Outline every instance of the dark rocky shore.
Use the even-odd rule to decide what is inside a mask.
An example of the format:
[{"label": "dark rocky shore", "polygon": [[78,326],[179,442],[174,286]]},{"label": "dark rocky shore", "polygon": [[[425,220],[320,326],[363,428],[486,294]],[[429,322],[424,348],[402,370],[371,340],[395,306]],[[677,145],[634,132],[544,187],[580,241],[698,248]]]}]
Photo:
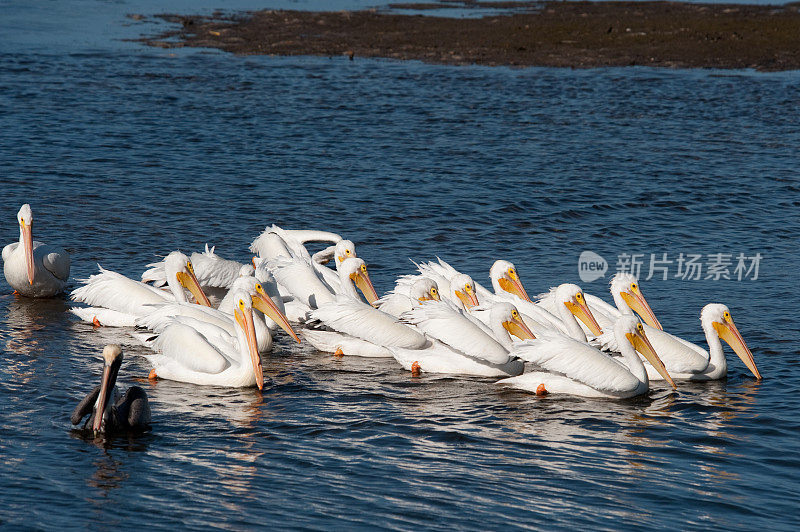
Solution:
[{"label": "dark rocky shore", "polygon": [[[181,26],[158,36],[144,39],[149,45],[167,47],[210,47],[240,54],[305,55],[396,58],[448,64],[574,67],[578,68],[638,65],[684,68],[752,68],[764,71],[800,69],[800,4],[779,6],[700,4],[661,2],[548,2],[530,4],[526,10],[516,3],[467,3],[493,9],[502,14],[477,18],[447,18],[435,16],[406,15],[377,11],[334,12],[262,11],[232,16],[219,13],[209,17],[174,15],[162,17]],[[407,6],[418,10],[433,6]]]}]

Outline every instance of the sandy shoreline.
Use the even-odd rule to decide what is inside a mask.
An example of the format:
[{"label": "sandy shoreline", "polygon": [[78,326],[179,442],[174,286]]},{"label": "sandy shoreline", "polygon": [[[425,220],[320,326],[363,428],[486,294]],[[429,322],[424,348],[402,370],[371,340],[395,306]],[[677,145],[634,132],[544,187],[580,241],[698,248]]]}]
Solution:
[{"label": "sandy shoreline", "polygon": [[509,9],[498,3],[492,6],[498,12],[507,8],[509,13],[479,18],[450,18],[369,11],[339,12],[261,11],[232,16],[219,14],[208,17],[185,15],[163,15],[164,19],[181,25],[158,36],[141,39],[149,45],[165,47],[211,47],[238,54],[298,55],[378,57],[446,64],[573,67],[578,68],[639,65],[680,68],[752,68],[764,71],[800,69],[800,3],[782,6],[666,3],[659,2],[543,2],[536,12],[520,12],[519,6]]}]

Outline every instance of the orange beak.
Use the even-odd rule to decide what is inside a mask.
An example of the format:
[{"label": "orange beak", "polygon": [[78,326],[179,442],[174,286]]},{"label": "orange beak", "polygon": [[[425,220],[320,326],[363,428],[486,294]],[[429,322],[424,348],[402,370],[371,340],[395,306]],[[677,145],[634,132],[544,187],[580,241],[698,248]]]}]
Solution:
[{"label": "orange beak", "polygon": [[714,327],[721,339],[726,341],[757,379],[761,380],[762,377],[756,366],[752,353],[746,344],[732,320],[725,323],[713,322]]},{"label": "orange beak", "polygon": [[503,327],[510,333],[522,340],[531,339],[535,339],[535,337],[526,324],[520,318],[512,318],[512,320],[503,322]]},{"label": "orange beak", "polygon": [[354,273],[352,277],[355,284],[363,294],[368,303],[371,305],[379,299],[376,291],[366,271],[359,271]]},{"label": "orange beak", "polygon": [[188,269],[188,273],[184,272],[178,272],[176,276],[181,285],[188,289],[193,296],[198,304],[210,307],[212,306],[209,300],[203,291],[194,273],[193,268],[189,267]]},{"label": "orange beak", "polygon": [[515,274],[508,273],[507,277],[503,277],[498,280],[500,287],[505,291],[516,295],[522,299],[530,302],[531,301],[524,288],[519,277]]},{"label": "orange beak", "polygon": [[479,305],[477,295],[474,290],[470,290],[468,293],[464,291],[455,290],[455,294],[461,301],[467,309]]},{"label": "orange beak", "polygon": [[580,302],[575,301],[573,302],[565,302],[565,304],[572,314],[579,318],[596,337],[602,334],[602,330],[586,303],[582,296]]},{"label": "orange beak", "polygon": [[257,293],[253,300],[253,306],[259,310],[281,327],[284,331],[297,341],[297,343],[301,343],[300,339],[294,331],[285,315],[281,312],[271,299],[270,299],[259,285],[257,288]]},{"label": "orange beak", "polygon": [[260,355],[258,352],[252,310],[251,308],[245,308],[242,310],[236,309],[234,313],[236,320],[244,332],[247,340],[247,346],[255,375],[257,385],[259,390],[263,390],[264,381],[262,364]]},{"label": "orange beak", "polygon": [[633,311],[634,311],[649,325],[660,330],[663,330],[663,328],[649,305],[641,293],[630,293],[623,290],[620,295]]}]

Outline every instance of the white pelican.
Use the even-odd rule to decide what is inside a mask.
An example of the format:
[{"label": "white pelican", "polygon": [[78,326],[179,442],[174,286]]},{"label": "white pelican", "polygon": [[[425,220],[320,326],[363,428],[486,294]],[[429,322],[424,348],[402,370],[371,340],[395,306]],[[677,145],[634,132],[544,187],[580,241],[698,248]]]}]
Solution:
[{"label": "white pelican", "polygon": [[[484,307],[488,307],[497,302],[507,302],[512,304],[517,308],[526,324],[535,332],[542,329],[552,329],[567,333],[563,325],[558,318],[543,308],[534,304],[530,300],[513,263],[503,260],[496,260],[490,270],[490,277],[495,293],[491,292],[478,283],[472,283],[476,300]],[[442,259],[437,257],[437,262],[432,261],[418,265],[419,272],[437,279],[438,283],[443,283],[442,279],[452,282],[464,275]],[[420,276],[405,276],[405,282],[402,277],[400,281],[406,283]],[[440,285],[440,289],[443,294],[448,294],[446,284]],[[485,314],[480,312],[475,315],[484,320],[488,319]]]},{"label": "white pelican", "polygon": [[176,301],[187,302],[184,287],[193,295],[197,303],[210,307],[210,303],[203,292],[194,274],[192,264],[182,252],[174,251],[165,258],[165,267],[169,291],[161,290],[141,282],[126,277],[118,273],[100,267],[100,273],[89,277],[83,286],[73,291],[70,298],[92,306],[88,308],[73,307],[69,310],[86,322],[111,326],[134,326],[137,318],[145,315],[153,310],[152,305]]},{"label": "white pelican", "polygon": [[[338,355],[350,355],[366,357],[393,357],[392,353],[387,347],[401,347],[417,349],[426,344],[426,338],[414,328],[400,322],[397,316],[387,313],[348,295],[338,295],[334,301],[322,304],[319,308],[310,312],[310,319],[319,321],[331,330],[307,329],[303,331],[304,338],[320,351],[334,353]],[[428,296],[438,300],[438,294],[431,295],[429,290],[419,298],[418,304]],[[429,283],[418,281],[415,285],[420,284],[417,290],[423,290]]]},{"label": "white pelican", "polygon": [[358,300],[356,287],[361,290],[368,303],[372,304],[378,297],[368,275],[366,266],[363,260],[359,258],[349,258],[337,264],[337,270],[340,282],[338,292],[334,292],[304,260],[281,257],[268,262],[268,266],[279,285],[290,293],[294,300],[286,303],[286,313],[288,318],[293,321],[304,321],[310,311],[316,309],[323,304],[335,301],[337,293],[344,294]]},{"label": "white pelican", "polygon": [[[174,317],[181,316],[205,322],[222,328],[232,336],[236,335],[234,315],[237,302],[236,296],[239,291],[247,292],[252,301],[254,326],[259,353],[269,353],[272,347],[272,332],[279,326],[300,344],[299,339],[283,313],[265,291],[261,283],[253,277],[239,277],[222,302],[218,309],[182,302],[167,303],[154,306],[152,311],[136,320],[137,327],[143,327],[159,333],[172,323]],[[136,335],[140,340],[148,335]]]},{"label": "white pelican", "polygon": [[[722,304],[710,303],[702,309],[700,318],[709,351],[671,334],[645,327],[649,338],[653,330],[653,345],[659,353],[664,352],[664,361],[671,376],[677,379],[699,381],[724,379],[727,374],[727,362],[720,339],[724,339],[759,381],[762,377],[757,368],[752,354],[734,323],[728,307]],[[650,365],[645,364],[651,380],[657,380],[661,378]]]},{"label": "white pelican", "polygon": [[203,385],[211,385],[233,387],[249,387],[255,385],[262,390],[264,381],[260,355],[257,347],[250,296],[246,292],[237,290],[235,294],[236,308],[234,312],[236,335],[232,336],[217,326],[190,318],[178,317],[152,342],[152,346],[158,353],[145,356],[152,365],[151,378],[160,378]]},{"label": "white pelican", "polygon": [[[318,273],[326,284],[334,291],[338,291],[340,285],[340,281],[336,269],[329,268],[322,265],[323,263],[317,260],[312,257],[312,266]],[[340,263],[349,258],[357,258],[355,247],[352,241],[348,240],[342,240],[333,247],[334,266],[338,266]]]},{"label": "white pelican", "polygon": [[311,259],[304,244],[308,242],[328,242],[335,244],[342,240],[341,236],[335,233],[313,230],[286,230],[274,225],[268,227],[250,244],[250,251],[265,259],[270,260],[280,257],[301,258],[311,263]]},{"label": "white pelican", "polygon": [[602,328],[613,328],[614,321],[623,315],[631,315],[635,312],[648,326],[656,329],[663,330],[663,328],[643,295],[636,277],[631,274],[621,272],[614,275],[610,282],[610,292],[615,303],[616,307],[610,305],[598,297],[590,294],[585,294],[587,302]]},{"label": "white pelican", "polygon": [[529,339],[534,337],[513,305],[506,303],[497,303],[491,309],[490,324],[488,328],[448,301],[426,301],[402,316],[403,320],[415,325],[432,340],[420,349],[393,347],[389,348],[396,360],[407,370],[420,370],[424,372],[479,376],[500,376],[519,375],[523,370],[523,363],[514,357],[514,347],[510,333],[521,339]]},{"label": "white pelican", "polygon": [[498,384],[542,394],[551,393],[604,398],[626,398],[640,395],[650,390],[647,372],[638,355],[637,350],[675,387],[674,383],[649,341],[642,325],[635,316],[621,316],[615,324],[614,329],[625,364],[585,343],[556,332],[547,332],[541,337],[518,345],[514,353],[525,361],[532,363],[545,371],[533,371],[519,376],[501,380]]},{"label": "white pelican", "polygon": [[475,283],[469,275],[459,272],[442,260],[438,259],[438,264],[432,261],[425,263],[415,264],[420,274],[404,275],[398,278],[393,293],[409,296],[411,288],[418,280],[425,278],[430,279],[435,282],[442,297],[449,300],[457,306],[468,308],[479,305],[479,301]]},{"label": "white pelican", "polygon": [[151,414],[146,393],[141,387],[133,386],[120,398],[116,384],[116,380],[123,358],[122,350],[119,345],[106,345],[103,351],[104,364],[101,384],[93,389],[77,406],[71,414],[71,423],[77,426],[86,415],[91,414],[84,425],[84,429],[90,429],[96,434],[108,434],[126,431],[145,431],[150,429]]},{"label": "white pelican", "polygon": [[305,329],[302,336],[318,349],[324,352],[334,352],[340,355],[349,355],[369,357],[392,357],[392,353],[386,348],[394,346],[413,348],[419,348],[426,344],[426,339],[420,332],[399,321],[399,319],[351,297],[339,295],[335,301],[326,303],[310,313],[310,318],[320,322],[332,330]]},{"label": "white pelican", "polygon": [[404,294],[396,289],[386,294],[375,302],[377,308],[386,313],[399,318],[402,313],[409,311],[416,306],[426,300],[441,300],[436,282],[428,278],[424,277],[415,281],[409,289],[408,294]]},{"label": "white pelican", "polygon": [[62,292],[68,280],[70,268],[70,259],[66,251],[59,247],[52,246],[33,240],[32,231],[33,214],[29,204],[23,204],[17,215],[20,231],[20,242],[9,244],[2,249],[2,256],[4,263],[4,275],[9,285],[21,295],[28,297],[51,297]]},{"label": "white pelican", "polygon": [[[539,334],[545,330],[559,332],[579,341],[585,342],[587,338],[581,323],[595,336],[601,335],[602,331],[593,313],[589,307],[583,292],[579,286],[569,283],[564,283],[552,289],[548,295],[549,299],[549,309],[540,309],[547,314],[541,314],[544,319],[534,319],[535,325],[531,327],[535,334]],[[538,306],[524,301],[519,301],[522,308],[528,309],[534,314]],[[529,323],[524,311],[520,311]],[[554,323],[553,318],[547,316],[553,316],[558,319]],[[537,318],[541,315],[536,313]]]},{"label": "white pelican", "polygon": [[[200,286],[214,307],[217,307],[220,301],[231,288],[236,279],[243,276],[253,275],[255,265],[241,263],[236,261],[225,259],[215,253],[215,246],[210,247],[206,244],[204,253],[193,252],[190,257],[194,272]],[[142,273],[141,280],[145,283],[151,283],[157,287],[163,287],[167,282],[165,259],[159,262],[148,264],[146,271]]]},{"label": "white pelican", "polygon": [[[609,323],[623,315],[631,315],[634,311],[645,321],[644,328],[650,341],[672,377],[679,380],[716,380],[724,377],[727,372],[727,364],[719,342],[720,335],[709,323],[715,319],[725,331],[728,322],[724,316],[726,312],[731,325],[730,313],[724,305],[707,305],[701,314],[701,319],[707,342],[711,349],[711,353],[697,345],[664,331],[660,323],[642,294],[637,280],[632,274],[620,273],[611,278],[610,290],[616,304],[616,308],[593,296],[587,294],[586,299],[605,332],[597,338],[597,343],[607,350],[618,351],[615,335],[608,332]],[[754,374],[760,378],[751,354],[738,332],[722,337],[727,341]],[[664,379],[649,363],[644,363],[651,381]]]}]

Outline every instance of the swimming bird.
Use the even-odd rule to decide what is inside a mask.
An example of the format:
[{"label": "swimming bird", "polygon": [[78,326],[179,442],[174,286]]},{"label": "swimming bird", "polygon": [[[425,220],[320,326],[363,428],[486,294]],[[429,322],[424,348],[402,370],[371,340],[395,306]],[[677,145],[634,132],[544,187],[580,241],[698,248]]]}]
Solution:
[{"label": "swimming bird", "polygon": [[[496,260],[490,269],[490,277],[495,293],[491,292],[476,282],[472,282],[472,287],[474,291],[475,301],[479,301],[481,306],[487,308],[498,302],[505,302],[513,304],[519,311],[523,320],[531,330],[552,329],[567,332],[558,317],[539,306],[532,303],[525,290],[513,263],[505,260]],[[417,265],[421,275],[428,275],[437,280],[446,279],[448,283],[460,278],[465,275],[437,256],[437,262],[431,261]],[[485,321],[489,318],[487,314],[478,312],[476,316]],[[447,294],[446,290],[441,285],[440,290],[442,294]],[[411,276],[412,280],[420,276]]]},{"label": "swimming bird", "polygon": [[93,389],[77,406],[72,413],[71,418],[72,425],[79,425],[84,417],[91,413],[85,424],[83,429],[90,429],[96,434],[109,434],[132,430],[145,431],[150,429],[151,413],[146,393],[141,387],[133,386],[120,398],[116,384],[116,379],[123,360],[123,354],[120,345],[106,345],[103,351],[103,360],[104,364],[101,384]]},{"label": "swimming bird", "polygon": [[401,314],[410,310],[424,301],[431,300],[441,300],[436,282],[428,278],[423,277],[414,282],[406,295],[396,289],[389,292],[375,302],[375,306],[380,310],[396,317],[400,317]]},{"label": "swimming bird", "polygon": [[518,375],[523,372],[524,363],[516,358],[512,334],[523,340],[534,338],[515,307],[508,303],[496,303],[491,309],[488,327],[448,301],[427,301],[403,315],[403,320],[422,330],[431,341],[421,348],[388,347],[395,359],[407,370],[420,370],[424,372],[479,376],[501,376]]},{"label": "swimming bird", "polygon": [[287,317],[292,321],[305,321],[311,311],[318,308],[323,304],[335,301],[337,293],[343,294],[359,300],[356,287],[362,292],[368,303],[372,304],[378,297],[369,277],[366,265],[361,258],[349,258],[337,264],[337,271],[340,282],[339,288],[335,291],[325,283],[321,277],[303,260],[280,257],[268,262],[268,267],[281,288],[282,286],[292,296],[293,300],[285,303]]},{"label": "swimming bird", "polygon": [[265,259],[270,260],[280,257],[297,258],[303,258],[312,261],[304,244],[310,242],[328,242],[335,244],[342,240],[341,235],[325,231],[311,230],[285,230],[274,224],[266,228],[250,245],[250,251]]},{"label": "swimming bird", "polygon": [[98,266],[101,272],[83,281],[85,284],[72,292],[71,297],[74,301],[84,302],[92,307],[72,307],[70,311],[86,322],[110,326],[135,326],[136,319],[152,312],[154,305],[177,301],[182,302],[188,301],[184,287],[193,295],[197,303],[210,307],[210,303],[199,285],[191,263],[186,255],[178,251],[173,251],[165,259],[165,268],[169,291],[162,290]]},{"label": "swimming bird", "polygon": [[602,352],[586,343],[556,332],[547,332],[542,336],[519,345],[514,352],[517,356],[541,369],[498,381],[498,384],[541,394],[545,393],[566,394],[587,397],[614,398],[628,398],[646,393],[649,389],[649,379],[645,368],[636,352],[640,352],[675,389],[675,384],[650,343],[642,325],[635,316],[622,316],[615,322],[613,330],[617,337],[624,363]]},{"label": "swimming bird", "polygon": [[469,275],[459,272],[437,257],[438,263],[432,261],[425,263],[416,264],[419,274],[404,275],[399,277],[392,292],[408,296],[413,285],[421,279],[426,278],[434,281],[442,298],[448,299],[457,306],[468,308],[479,305],[479,301],[475,282]]},{"label": "swimming bird", "polygon": [[[419,348],[426,344],[425,336],[413,327],[401,322],[398,317],[364,303],[359,299],[347,294],[339,294],[334,301],[324,303],[309,313],[309,318],[322,324],[327,329],[315,328],[305,329],[302,333],[305,339],[320,351],[334,353],[341,355],[350,355],[366,357],[392,357],[391,347]],[[423,289],[428,283],[423,283],[416,289]],[[424,293],[429,295],[430,291]]]},{"label": "swimming bird", "polygon": [[[751,352],[738,330],[727,306],[717,303],[709,303],[702,309],[700,320],[709,348],[709,352],[697,345],[678,337],[662,331],[647,329],[648,337],[653,336],[652,344],[662,358],[671,376],[676,379],[698,381],[717,380],[727,377],[727,361],[720,339],[728,344],[757,379],[762,379]],[[663,378],[649,364],[644,364],[652,381]]]},{"label": "swimming bird", "polygon": [[[270,353],[273,343],[272,332],[279,326],[300,344],[300,339],[294,331],[285,316],[255,277],[247,276],[236,279],[231,289],[222,301],[218,309],[184,302],[173,302],[153,306],[152,311],[136,320],[136,326],[160,333],[173,322],[173,318],[180,316],[206,322],[222,328],[232,336],[236,334],[234,317],[237,291],[246,291],[251,298],[253,309],[253,320],[259,353]],[[146,334],[135,334],[135,338],[145,339],[150,336]]]},{"label": "swimming bird", "polygon": [[[233,260],[226,259],[215,253],[215,245],[210,248],[206,243],[205,251],[201,253],[193,252],[189,258],[201,289],[208,298],[212,306],[216,308],[232,286],[235,280],[240,277],[254,274],[255,264],[238,262]],[[141,280],[145,283],[150,283],[159,288],[167,284],[167,278],[165,268],[166,259],[146,265],[146,270],[142,273]]]},{"label": "swimming bird", "polygon": [[533,328],[534,334],[546,330],[559,332],[573,339],[583,342],[587,340],[584,327],[594,336],[602,335],[602,330],[589,306],[582,290],[577,284],[564,283],[552,289],[547,295],[547,305],[533,304],[526,302],[520,302],[521,308],[528,309],[535,307],[547,313],[543,316],[552,316],[556,318],[555,322],[549,317],[537,322],[537,326]]},{"label": "swimming bird", "polygon": [[263,390],[264,380],[261,359],[258,349],[253,318],[252,300],[249,294],[243,290],[236,290],[233,295],[236,305],[234,313],[236,335],[232,335],[222,328],[207,322],[179,316],[156,337],[151,340],[150,345],[157,353],[144,356],[154,366],[149,376],[202,385],[211,385],[231,387],[246,387],[255,386]]},{"label": "swimming bird", "polygon": [[[602,330],[599,336],[585,325],[581,325],[585,332],[591,332],[597,336],[597,345],[609,350],[616,351],[616,345],[615,336],[613,332],[613,325],[620,316],[637,314],[645,323],[645,330],[652,343],[655,335],[664,330],[648,303],[641,291],[637,278],[630,273],[620,272],[613,276],[609,285],[609,289],[616,306],[607,303],[598,297],[584,292],[586,302]],[[556,305],[555,294],[555,287],[548,292],[538,296],[538,305],[552,312]],[[662,352],[656,347],[661,357]],[[662,359],[667,364],[667,359]]]},{"label": "swimming bird", "polygon": [[4,263],[4,274],[7,282],[19,294],[28,297],[51,297],[63,292],[69,277],[70,267],[70,257],[64,249],[33,240],[32,231],[33,217],[31,208],[29,204],[24,204],[18,212],[17,217],[20,229],[20,241],[5,246],[2,251],[2,256]]}]

